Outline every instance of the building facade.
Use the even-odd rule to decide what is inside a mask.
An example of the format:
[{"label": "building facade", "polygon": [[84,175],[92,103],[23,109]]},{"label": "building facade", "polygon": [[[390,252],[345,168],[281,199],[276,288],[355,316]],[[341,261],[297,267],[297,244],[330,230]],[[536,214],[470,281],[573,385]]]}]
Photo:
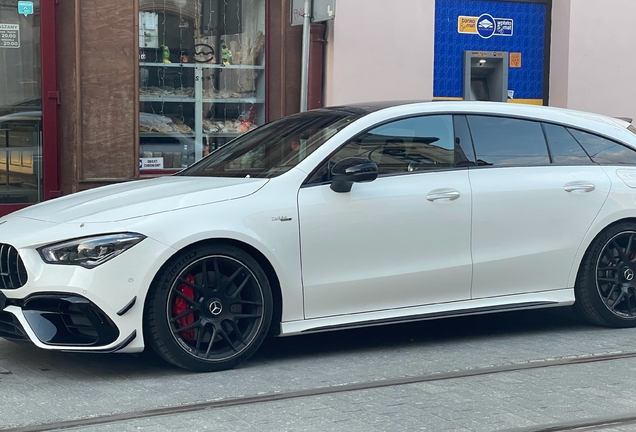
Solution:
[{"label": "building facade", "polygon": [[[232,138],[270,120],[299,111],[300,95],[301,28],[289,25],[290,1],[242,0],[38,0],[32,1],[0,0],[0,149],[0,194],[0,215],[40,201],[98,186],[173,173],[193,163]],[[315,39],[323,39],[318,29]]]},{"label": "building facade", "polygon": [[[373,100],[464,99],[464,56],[466,52],[476,52],[475,57],[500,53],[507,55],[510,97],[507,102],[536,103],[589,111],[614,116],[636,118],[636,91],[630,83],[636,60],[631,54],[636,36],[636,30],[630,23],[636,4],[629,0],[613,0],[601,3],[593,0],[543,0],[507,1],[481,0],[401,0],[397,5],[379,0],[351,0],[338,2],[337,19],[329,24],[325,62],[325,104],[334,105]],[[504,25],[500,35],[490,31],[480,35],[475,28],[476,22],[482,15],[489,15]]]},{"label": "building facade", "polygon": [[[291,0],[32,0],[0,0],[0,215],[40,201],[102,185],[173,173],[195,162],[234,137],[261,124],[299,110],[300,91],[301,27],[290,26]],[[594,0],[401,0],[395,3],[378,0],[339,0],[334,21],[312,27],[311,107],[384,100],[473,99],[559,106],[625,117],[636,117],[635,90],[630,83],[636,61],[630,54],[636,31],[629,21],[636,7],[632,0],[609,0],[600,7]]]}]

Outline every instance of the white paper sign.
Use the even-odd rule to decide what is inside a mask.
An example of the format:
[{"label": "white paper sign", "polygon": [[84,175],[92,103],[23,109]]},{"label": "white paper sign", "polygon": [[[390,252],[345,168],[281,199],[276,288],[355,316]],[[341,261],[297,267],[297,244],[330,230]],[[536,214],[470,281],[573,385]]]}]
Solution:
[{"label": "white paper sign", "polygon": [[0,23],[0,48],[20,48],[20,39],[19,24],[4,24]]},{"label": "white paper sign", "polygon": [[164,167],[164,160],[163,156],[158,158],[140,158],[140,169],[163,169]]},{"label": "white paper sign", "polygon": [[158,14],[154,13],[146,12],[145,15],[145,29],[148,30],[155,30],[157,29],[158,19]]}]

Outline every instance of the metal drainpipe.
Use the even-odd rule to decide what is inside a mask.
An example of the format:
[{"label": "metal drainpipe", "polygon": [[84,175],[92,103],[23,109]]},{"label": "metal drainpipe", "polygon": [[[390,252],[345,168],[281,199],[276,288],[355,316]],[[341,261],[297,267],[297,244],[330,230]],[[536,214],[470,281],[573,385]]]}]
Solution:
[{"label": "metal drainpipe", "polygon": [[315,23],[311,25],[311,40],[310,44],[311,48],[309,64],[308,91],[308,96],[307,107],[309,110],[323,107],[324,56],[326,40],[325,35],[327,27],[325,23]]},{"label": "metal drainpipe", "polygon": [[304,12],[303,31],[302,44],[301,75],[300,113],[307,111],[308,89],[309,63],[310,40],[311,10],[312,0],[304,0]]}]

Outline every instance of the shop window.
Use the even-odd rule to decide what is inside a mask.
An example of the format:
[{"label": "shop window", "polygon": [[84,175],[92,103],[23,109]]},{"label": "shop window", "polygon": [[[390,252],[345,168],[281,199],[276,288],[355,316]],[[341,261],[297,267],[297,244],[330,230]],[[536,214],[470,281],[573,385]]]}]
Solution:
[{"label": "shop window", "polygon": [[34,2],[34,13],[26,16],[19,13],[15,2],[0,2],[0,32],[2,36],[0,40],[0,204],[15,204],[36,203],[42,200],[44,188],[42,162],[43,136],[42,123],[42,105],[41,92],[42,84],[41,41],[41,8],[39,0]]},{"label": "shop window", "polygon": [[139,27],[140,67],[140,170],[179,170],[190,165],[231,140],[265,122],[265,0],[140,0]]}]

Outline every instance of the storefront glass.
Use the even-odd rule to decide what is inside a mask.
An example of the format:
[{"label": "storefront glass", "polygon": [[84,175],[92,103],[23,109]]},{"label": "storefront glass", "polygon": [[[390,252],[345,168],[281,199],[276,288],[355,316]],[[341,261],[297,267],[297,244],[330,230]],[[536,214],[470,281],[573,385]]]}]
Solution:
[{"label": "storefront glass", "polygon": [[265,122],[265,49],[265,0],[139,0],[140,92],[140,167],[142,174],[150,170],[178,170],[188,166],[237,136]]},{"label": "storefront glass", "polygon": [[[16,0],[5,0],[0,3],[0,204],[36,203],[43,199],[42,168],[42,113],[41,80],[40,15],[40,0],[23,2]],[[23,10],[18,8],[19,3]]]}]

